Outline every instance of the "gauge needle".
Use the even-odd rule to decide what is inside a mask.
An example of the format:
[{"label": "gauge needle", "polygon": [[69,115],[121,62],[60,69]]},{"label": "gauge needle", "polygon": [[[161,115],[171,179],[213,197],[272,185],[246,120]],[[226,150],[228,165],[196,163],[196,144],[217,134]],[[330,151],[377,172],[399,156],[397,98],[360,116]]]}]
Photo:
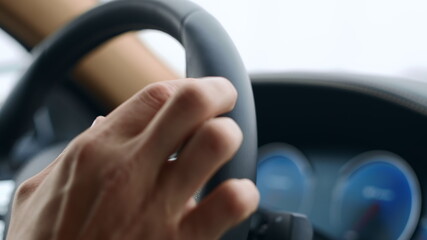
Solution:
[{"label": "gauge needle", "polygon": [[356,223],[352,229],[356,232],[360,232],[369,222],[378,212],[380,209],[380,204],[377,202],[376,202],[369,207],[362,216]]}]

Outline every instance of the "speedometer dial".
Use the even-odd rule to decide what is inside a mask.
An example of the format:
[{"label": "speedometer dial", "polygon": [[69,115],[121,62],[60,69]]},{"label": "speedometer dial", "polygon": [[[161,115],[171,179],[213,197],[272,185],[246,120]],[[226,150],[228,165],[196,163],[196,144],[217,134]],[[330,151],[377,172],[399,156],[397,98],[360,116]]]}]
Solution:
[{"label": "speedometer dial", "polygon": [[270,144],[262,147],[259,152],[259,161],[257,171],[257,183],[261,196],[260,206],[264,208],[277,211],[294,211],[302,213],[306,213],[307,209],[310,204],[312,188],[312,174],[311,169],[307,160],[302,153],[292,146],[284,144]]},{"label": "speedometer dial", "polygon": [[336,239],[355,240],[366,240],[370,239],[383,240],[408,240],[412,235],[418,222],[421,205],[419,184],[412,169],[406,163],[403,159],[393,154],[386,152],[370,152],[362,155],[350,162],[343,170],[343,174],[340,182],[335,191],[335,203],[332,210],[333,222],[338,230]]}]

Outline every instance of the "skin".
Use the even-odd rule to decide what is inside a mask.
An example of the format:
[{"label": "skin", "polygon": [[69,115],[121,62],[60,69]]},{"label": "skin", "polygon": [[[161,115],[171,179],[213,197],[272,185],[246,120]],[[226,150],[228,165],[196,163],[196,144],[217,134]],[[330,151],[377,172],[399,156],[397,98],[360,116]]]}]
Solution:
[{"label": "skin", "polygon": [[[189,79],[169,81],[153,84],[145,88],[105,117],[98,118],[93,126],[73,140],[64,152],[47,168],[21,185],[16,193],[9,233],[7,240],[60,239],[149,239],[202,239],[206,240],[217,239],[227,230],[246,218],[256,209],[259,199],[258,192],[252,181],[232,179],[221,184],[208,196],[197,204],[191,196],[224,164],[235,154],[242,140],[242,134],[236,123],[231,119],[217,116],[231,110],[235,104],[237,93],[229,81],[222,78],[206,78],[201,80]],[[167,158],[178,149],[181,149],[177,161],[167,161]]]},{"label": "skin", "polygon": [[[177,74],[155,56],[137,37],[135,33],[127,33],[111,40],[86,56],[75,68],[74,75],[79,84],[84,87],[107,106],[113,108],[122,103],[141,89],[151,83],[179,78]],[[34,47],[51,34],[60,29],[76,17],[98,5],[98,0],[39,0],[35,1],[23,0],[0,0],[0,27],[4,27],[15,37],[30,47]]]}]

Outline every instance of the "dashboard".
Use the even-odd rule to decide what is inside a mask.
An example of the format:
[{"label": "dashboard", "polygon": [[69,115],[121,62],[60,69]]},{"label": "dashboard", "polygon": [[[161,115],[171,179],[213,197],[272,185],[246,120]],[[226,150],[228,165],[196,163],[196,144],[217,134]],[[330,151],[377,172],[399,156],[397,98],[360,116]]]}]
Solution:
[{"label": "dashboard", "polygon": [[[427,214],[426,210],[427,170],[427,84],[408,80],[365,75],[322,73],[291,73],[251,75],[257,113],[259,151],[257,185],[261,193],[260,207],[275,211],[295,212],[305,214],[314,226],[314,240],[427,240]],[[33,130],[16,146],[13,166],[27,166],[16,173],[14,178],[17,184],[46,166],[49,162],[48,155],[53,159],[62,151],[63,144],[88,127],[96,116],[107,113],[78,87],[68,81],[68,85],[59,86],[48,99],[46,105],[36,116]],[[25,160],[29,156],[35,156],[32,161]]]},{"label": "dashboard", "polygon": [[352,240],[364,239],[389,240],[427,239],[427,215],[425,211],[427,179],[426,169],[427,117],[423,103],[425,99],[422,95],[425,86],[416,82],[370,76],[346,74],[305,73],[287,73],[252,76],[256,104],[260,150],[258,164],[257,185],[261,193],[261,207],[277,211],[290,211],[306,214],[311,221],[315,230],[315,239]]}]

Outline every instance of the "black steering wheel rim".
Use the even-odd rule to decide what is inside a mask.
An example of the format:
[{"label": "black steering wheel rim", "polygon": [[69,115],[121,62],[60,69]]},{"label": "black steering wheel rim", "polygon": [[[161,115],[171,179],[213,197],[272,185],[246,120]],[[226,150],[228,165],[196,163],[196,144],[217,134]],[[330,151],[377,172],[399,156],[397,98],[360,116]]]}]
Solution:
[{"label": "black steering wheel rim", "polygon": [[[226,115],[235,120],[242,130],[244,137],[243,143],[233,160],[220,169],[204,188],[202,196],[207,194],[221,182],[230,178],[248,178],[255,181],[257,139],[255,110],[251,84],[243,63],[233,43],[217,21],[205,11],[193,3],[185,1],[150,0],[146,1],[136,0],[129,1],[114,1],[100,6],[82,15],[42,43],[35,51],[35,60],[23,76],[5,102],[0,111],[0,153],[7,154],[15,142],[26,129],[31,118],[55,84],[73,69],[74,65],[85,55],[106,41],[122,33],[135,30],[148,29],[159,30],[169,34],[180,42],[186,50],[187,77],[222,76],[230,80],[239,93],[235,109]],[[246,222],[226,234],[223,239],[232,240],[242,240],[247,238],[250,225]]]}]

